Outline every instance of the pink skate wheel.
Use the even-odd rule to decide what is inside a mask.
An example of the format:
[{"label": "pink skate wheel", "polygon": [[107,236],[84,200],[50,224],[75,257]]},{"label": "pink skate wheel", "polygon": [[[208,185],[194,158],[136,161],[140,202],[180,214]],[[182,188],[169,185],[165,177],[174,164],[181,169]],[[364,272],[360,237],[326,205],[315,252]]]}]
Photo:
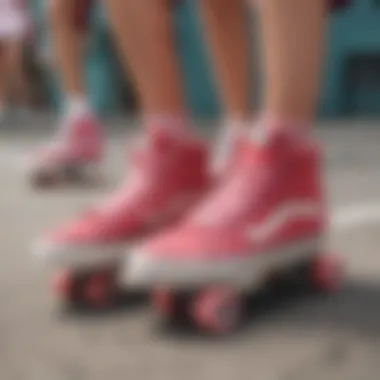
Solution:
[{"label": "pink skate wheel", "polygon": [[235,290],[228,288],[212,288],[200,292],[191,306],[191,315],[196,324],[204,330],[210,333],[218,335],[225,335],[237,328],[242,318],[243,308],[242,298]]},{"label": "pink skate wheel", "polygon": [[99,308],[105,308],[111,305],[112,301],[113,289],[113,285],[110,273],[99,273],[91,275],[84,281],[83,288],[83,293],[84,301],[91,304],[93,306]]},{"label": "pink skate wheel", "polygon": [[173,313],[174,309],[174,296],[170,290],[164,289],[158,289],[153,293],[152,298],[153,305],[156,311],[161,315],[165,317],[169,317]]},{"label": "pink skate wheel", "polygon": [[64,270],[55,274],[53,278],[53,289],[56,294],[65,299],[69,301],[74,299],[74,293],[75,281],[74,276],[68,270]]},{"label": "pink skate wheel", "polygon": [[337,291],[341,288],[343,280],[343,271],[342,264],[336,256],[330,255],[324,255],[326,256],[321,256],[316,259],[311,269],[312,282],[315,288],[319,291],[323,293],[333,293]]}]

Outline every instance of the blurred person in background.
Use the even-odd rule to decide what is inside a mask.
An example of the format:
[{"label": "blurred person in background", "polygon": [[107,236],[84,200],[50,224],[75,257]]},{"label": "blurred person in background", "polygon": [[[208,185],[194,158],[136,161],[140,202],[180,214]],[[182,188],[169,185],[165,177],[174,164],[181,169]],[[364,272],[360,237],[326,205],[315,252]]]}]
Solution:
[{"label": "blurred person in background", "polygon": [[31,21],[26,2],[22,0],[0,0],[0,120],[4,119],[7,110],[10,105],[14,108],[15,116],[24,121],[28,112],[29,100],[29,88],[25,65],[25,49],[27,40],[31,30]]},{"label": "blurred person in background", "polygon": [[89,102],[85,84],[84,63],[86,51],[86,41],[90,32],[89,23],[93,0],[46,0],[46,6],[51,34],[51,44],[52,54],[51,63],[58,73],[64,96],[64,103],[58,124],[58,129],[53,140],[48,142],[45,147],[38,150],[32,160],[32,178],[38,185],[47,184],[58,179],[65,181],[77,180],[88,170],[92,171],[93,167],[97,167],[103,156],[104,144],[102,127]]}]

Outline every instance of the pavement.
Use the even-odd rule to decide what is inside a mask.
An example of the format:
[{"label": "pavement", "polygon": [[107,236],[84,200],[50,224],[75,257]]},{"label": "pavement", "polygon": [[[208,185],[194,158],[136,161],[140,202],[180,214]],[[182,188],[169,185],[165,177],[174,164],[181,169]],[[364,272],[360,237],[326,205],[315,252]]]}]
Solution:
[{"label": "pavement", "polygon": [[328,249],[340,253],[346,263],[347,275],[345,287],[340,294],[328,298],[291,296],[272,298],[252,308],[246,325],[235,335],[227,339],[205,338],[193,332],[181,332],[160,328],[151,309],[145,300],[136,298],[123,308],[107,313],[64,313],[51,291],[48,271],[33,260],[30,254],[30,244],[34,237],[64,219],[69,218],[102,196],[117,183],[125,171],[125,131],[117,122],[109,132],[109,153],[105,167],[108,181],[105,189],[63,189],[53,192],[34,191],[28,184],[25,170],[28,154],[50,134],[47,121],[31,121],[24,127],[0,127],[0,242],[1,248],[0,271],[0,380],[198,380],[377,380],[380,367],[380,251],[380,123],[366,121],[322,123],[317,131],[327,148],[326,166],[333,217]]}]

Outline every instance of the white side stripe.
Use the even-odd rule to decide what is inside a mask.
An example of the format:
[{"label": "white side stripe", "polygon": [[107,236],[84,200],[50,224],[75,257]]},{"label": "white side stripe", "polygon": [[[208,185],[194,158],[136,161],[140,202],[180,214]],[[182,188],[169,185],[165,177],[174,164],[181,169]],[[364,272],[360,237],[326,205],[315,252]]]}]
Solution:
[{"label": "white side stripe", "polygon": [[278,208],[275,212],[270,215],[260,224],[254,227],[248,229],[248,236],[255,241],[263,241],[272,236],[285,224],[289,222],[289,220],[306,219],[313,219],[320,215],[322,211],[321,204],[317,202],[303,201],[287,203]]}]

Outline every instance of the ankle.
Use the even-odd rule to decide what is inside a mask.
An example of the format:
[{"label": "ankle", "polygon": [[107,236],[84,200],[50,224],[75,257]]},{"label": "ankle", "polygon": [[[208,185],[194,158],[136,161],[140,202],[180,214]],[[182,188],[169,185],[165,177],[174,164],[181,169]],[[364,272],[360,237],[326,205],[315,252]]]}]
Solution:
[{"label": "ankle", "polygon": [[283,114],[274,113],[266,111],[262,113],[255,124],[269,130],[287,130],[290,132],[298,132],[302,133],[310,129],[310,124],[311,124],[310,120],[302,119]]},{"label": "ankle", "polygon": [[181,139],[188,139],[191,135],[191,131],[189,118],[184,115],[176,115],[159,114],[155,115],[148,115],[144,117],[143,124],[145,127],[148,134],[153,134],[157,132],[173,137]]}]

